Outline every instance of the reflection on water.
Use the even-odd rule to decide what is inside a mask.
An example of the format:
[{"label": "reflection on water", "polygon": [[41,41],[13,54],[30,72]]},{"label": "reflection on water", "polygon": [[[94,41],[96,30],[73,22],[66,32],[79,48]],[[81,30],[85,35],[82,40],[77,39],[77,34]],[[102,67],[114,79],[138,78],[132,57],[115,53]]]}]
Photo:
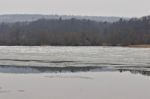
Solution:
[{"label": "reflection on water", "polygon": [[6,66],[2,65],[4,66],[0,66],[0,72],[3,73],[50,73],[65,72],[80,72],[95,71],[99,71],[104,69],[101,67],[88,66],[84,67],[86,66],[82,67],[75,67],[71,66],[67,67],[43,67],[29,66]]},{"label": "reflection on water", "polygon": [[142,70],[136,70],[124,69],[119,69],[120,72],[123,72],[128,71],[133,74],[140,74],[146,76],[150,76],[150,71]]},{"label": "reflection on water", "polygon": [[90,79],[88,80],[94,79],[92,77],[82,76],[69,76],[71,75],[67,76],[57,75],[52,75],[48,76],[44,76],[50,78],[56,78],[54,79],[58,78],[62,79],[66,78],[67,80],[68,78],[75,79]]},{"label": "reflection on water", "polygon": [[4,66],[0,66],[0,73],[21,73],[25,74],[32,73],[57,73],[72,72],[72,73],[75,72],[104,72],[104,71],[106,72],[117,71],[115,72],[119,71],[120,73],[128,71],[133,74],[140,74],[146,76],[150,76],[150,67],[143,67],[145,66],[138,67],[134,66],[136,67],[133,66],[123,67],[124,66],[120,67],[105,67],[107,66],[102,67],[98,66],[98,67],[91,66],[75,67],[71,66],[67,67],[44,67],[28,66],[6,66],[2,65]]}]

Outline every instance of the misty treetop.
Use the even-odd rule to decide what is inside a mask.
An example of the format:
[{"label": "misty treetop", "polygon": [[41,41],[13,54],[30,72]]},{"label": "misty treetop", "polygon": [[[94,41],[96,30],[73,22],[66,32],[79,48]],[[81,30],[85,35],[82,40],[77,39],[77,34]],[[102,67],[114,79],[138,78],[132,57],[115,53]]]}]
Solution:
[{"label": "misty treetop", "polygon": [[6,23],[1,23],[0,26],[0,45],[56,45],[77,46],[101,46],[99,45],[123,46],[139,44],[150,44],[150,16],[146,16],[138,19],[137,18],[133,18],[129,20],[125,20],[121,19],[119,21],[111,23],[112,22],[98,22],[84,19],[80,20],[75,18],[63,20],[61,18],[57,19],[40,19],[36,21],[30,22],[26,22]]}]

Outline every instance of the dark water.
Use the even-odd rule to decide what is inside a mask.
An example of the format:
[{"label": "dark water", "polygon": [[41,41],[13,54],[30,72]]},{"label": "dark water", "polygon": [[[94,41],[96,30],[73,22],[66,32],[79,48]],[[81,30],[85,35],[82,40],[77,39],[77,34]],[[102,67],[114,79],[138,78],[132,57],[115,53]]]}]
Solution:
[{"label": "dark water", "polygon": [[84,72],[113,72],[111,71],[115,72],[119,72],[122,73],[127,71],[133,74],[140,74],[144,76],[150,76],[150,74],[149,67],[105,67],[107,66],[101,67],[97,66],[97,67],[92,66],[76,67],[70,67],[72,66],[68,67],[44,67],[28,66],[0,66],[0,72],[3,73],[10,73],[23,74],[44,73],[64,73],[71,72],[69,73]]}]

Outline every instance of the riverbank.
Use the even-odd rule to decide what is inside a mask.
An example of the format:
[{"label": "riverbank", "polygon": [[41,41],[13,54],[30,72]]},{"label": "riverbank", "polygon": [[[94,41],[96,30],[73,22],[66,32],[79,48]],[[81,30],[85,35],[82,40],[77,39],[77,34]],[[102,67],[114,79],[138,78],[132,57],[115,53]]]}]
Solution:
[{"label": "riverbank", "polygon": [[144,45],[130,45],[127,47],[131,47],[142,48],[150,48],[150,44],[146,44]]}]

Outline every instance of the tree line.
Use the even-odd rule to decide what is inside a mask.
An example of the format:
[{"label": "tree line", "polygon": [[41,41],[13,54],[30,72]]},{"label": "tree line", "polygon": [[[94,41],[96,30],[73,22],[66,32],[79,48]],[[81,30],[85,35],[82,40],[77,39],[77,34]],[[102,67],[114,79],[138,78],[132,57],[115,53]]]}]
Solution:
[{"label": "tree line", "polygon": [[144,16],[146,17],[138,18],[132,18],[128,20],[120,19],[119,21],[111,23],[109,22],[99,22],[88,20],[83,19],[81,20],[73,18],[72,19],[62,20],[61,18],[57,19],[40,19],[36,21],[30,22],[26,22],[6,23],[1,23],[0,26],[0,45],[27,45],[31,46],[38,45],[52,45],[73,46],[104,46],[102,45],[111,46],[124,46],[140,44],[150,44],[150,16]]}]

